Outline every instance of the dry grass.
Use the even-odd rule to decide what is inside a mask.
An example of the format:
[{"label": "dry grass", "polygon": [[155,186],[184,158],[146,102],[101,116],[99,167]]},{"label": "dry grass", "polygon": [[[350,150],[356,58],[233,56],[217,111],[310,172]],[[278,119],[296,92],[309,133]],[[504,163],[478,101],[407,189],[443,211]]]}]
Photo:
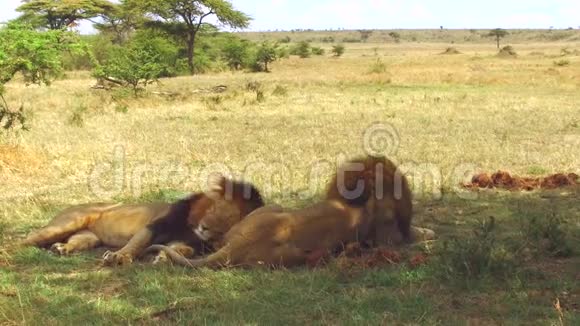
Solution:
[{"label": "dry grass", "polygon": [[[554,67],[554,59],[563,47],[580,48],[579,44],[518,44],[518,59],[498,59],[493,44],[454,45],[462,54],[451,56],[438,56],[446,47],[439,44],[404,44],[400,45],[348,44],[344,58],[319,57],[308,59],[293,58],[275,63],[270,74],[224,73],[164,80],[149,90],[176,93],[174,97],[149,94],[137,99],[88,88],[94,83],[86,73],[76,73],[48,88],[25,87],[19,83],[8,85],[8,101],[23,104],[33,113],[31,131],[2,136],[0,151],[0,227],[5,244],[47,221],[55,210],[69,204],[117,198],[135,200],[145,191],[171,188],[183,193],[203,188],[200,173],[219,163],[263,188],[268,200],[295,207],[314,200],[340,155],[355,156],[364,153],[364,133],[376,122],[391,126],[398,132],[398,145],[389,157],[402,164],[429,164],[410,170],[440,174],[438,188],[453,196],[459,172],[507,170],[519,175],[560,172],[580,172],[580,57],[568,56],[569,66]],[[270,312],[277,309],[258,308],[269,301],[281,304],[307,283],[311,295],[295,321],[327,318],[324,325],[339,321],[324,311],[346,311],[348,306],[356,303],[368,311],[350,322],[377,323],[381,321],[415,322],[458,321],[437,313],[436,289],[412,288],[425,280],[410,281],[387,297],[383,287],[365,289],[365,281],[357,280],[347,288],[339,287],[341,276],[329,271],[292,275],[289,289],[284,285],[289,274],[204,272],[191,277],[225,289],[221,295],[193,281],[191,302],[179,301],[188,296],[171,277],[173,270],[151,270],[138,267],[105,275],[95,269],[93,255],[76,257],[61,267],[55,258],[35,251],[24,251],[6,259],[10,271],[0,275],[0,302],[24,309],[11,312],[0,309],[0,324],[4,313],[13,325],[42,314],[70,321],[87,321],[80,314],[124,322],[146,317],[177,300],[177,321],[191,315],[182,311],[203,309],[195,321],[280,321]],[[503,201],[487,206],[476,200],[454,205],[446,201],[419,199],[417,220],[445,233],[469,219],[496,213],[502,215],[506,207]],[[91,173],[113,160],[116,147],[120,149],[122,187],[108,193],[95,193]],[[518,310],[512,316],[497,302],[487,310],[515,320],[552,321],[550,313]],[[576,229],[579,217],[572,209],[579,195],[571,193],[557,206],[545,206],[557,212],[563,206]],[[329,162],[307,197],[299,196],[308,189],[312,165],[322,160]],[[72,301],[95,303],[70,313],[56,313],[61,305],[69,305]],[[245,90],[249,81],[261,82],[266,99],[258,102],[255,92]],[[373,300],[384,300],[402,309],[382,313]],[[80,270],[80,279],[67,286],[63,278],[71,268]],[[271,279],[280,289],[278,293],[253,288]],[[368,73],[379,56],[387,67],[384,73]],[[210,313],[225,303],[231,317],[221,319]],[[197,91],[219,85],[228,85],[226,93],[212,94]],[[57,276],[34,284],[34,270]],[[374,286],[390,278],[388,274],[368,274]],[[110,172],[95,181],[104,187],[113,183]],[[17,271],[26,270],[30,286],[15,279]],[[311,287],[342,298],[332,302]],[[489,318],[468,309],[459,307],[474,319]],[[126,287],[126,280],[150,285],[136,288]],[[243,308],[256,309],[263,315],[248,315]],[[178,272],[177,278],[190,282],[191,276]],[[529,301],[512,299],[516,308]],[[83,123],[70,123],[74,113]],[[58,303],[49,303],[52,296],[58,297]],[[17,303],[21,295],[28,301]],[[208,296],[201,300],[198,291]]]}]

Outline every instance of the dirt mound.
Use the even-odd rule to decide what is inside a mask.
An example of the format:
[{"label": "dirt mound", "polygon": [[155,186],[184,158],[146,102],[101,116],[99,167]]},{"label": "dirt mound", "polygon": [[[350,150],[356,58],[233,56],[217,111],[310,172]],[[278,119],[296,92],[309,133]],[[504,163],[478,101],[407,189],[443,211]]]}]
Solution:
[{"label": "dirt mound", "polygon": [[512,58],[517,57],[517,54],[514,48],[513,47],[508,45],[502,48],[497,55],[498,57],[505,58]]},{"label": "dirt mound", "polygon": [[445,51],[440,54],[445,55],[451,55],[462,54],[461,52],[454,47],[448,47]]},{"label": "dirt mound", "polygon": [[346,246],[338,256],[328,253],[317,252],[310,256],[308,260],[308,266],[313,267],[320,266],[328,263],[333,259],[339,268],[345,270],[356,270],[373,268],[391,265],[398,265],[406,263],[409,267],[414,268],[427,263],[428,259],[424,254],[418,254],[409,257],[405,257],[395,250],[381,247],[377,248],[363,248],[359,243],[354,243]]},{"label": "dirt mound", "polygon": [[556,189],[560,188],[580,185],[580,177],[574,173],[566,174],[561,173],[539,178],[511,176],[508,172],[499,171],[493,174],[482,173],[474,176],[469,184],[465,184],[464,187],[469,188],[496,188],[517,191],[521,190],[530,191],[538,189]]}]

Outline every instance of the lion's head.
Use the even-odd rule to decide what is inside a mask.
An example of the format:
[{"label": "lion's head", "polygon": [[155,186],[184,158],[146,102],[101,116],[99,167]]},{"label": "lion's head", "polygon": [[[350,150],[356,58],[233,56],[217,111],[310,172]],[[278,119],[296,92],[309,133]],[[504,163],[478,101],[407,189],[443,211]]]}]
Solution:
[{"label": "lion's head", "polygon": [[252,184],[234,181],[228,179],[222,176],[210,180],[210,190],[202,195],[193,203],[189,219],[189,224],[195,227],[194,232],[202,241],[209,242],[215,242],[220,240],[230,229],[244,217],[256,209],[264,206],[263,200],[258,190]]}]

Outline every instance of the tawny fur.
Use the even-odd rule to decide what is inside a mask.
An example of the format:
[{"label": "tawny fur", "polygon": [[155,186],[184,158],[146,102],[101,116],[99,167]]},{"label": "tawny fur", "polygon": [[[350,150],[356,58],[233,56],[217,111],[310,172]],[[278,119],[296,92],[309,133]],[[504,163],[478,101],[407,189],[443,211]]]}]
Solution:
[{"label": "tawny fur", "polygon": [[27,246],[48,247],[60,254],[65,255],[78,251],[91,249],[101,245],[121,249],[115,252],[106,252],[105,263],[110,264],[129,263],[147,247],[153,243],[167,243],[174,240],[185,241],[191,245],[198,245],[202,242],[194,233],[200,220],[205,216],[237,214],[236,219],[240,219],[240,214],[247,214],[264,204],[260,194],[253,185],[234,181],[222,177],[213,181],[208,192],[196,193],[185,199],[171,204],[161,203],[127,205],[104,203],[84,204],[67,208],[58,214],[44,227],[28,236],[21,244]]},{"label": "tawny fur", "polygon": [[[341,167],[329,185],[327,199],[306,208],[295,210],[285,210],[279,207],[263,207],[253,212],[232,227],[218,243],[219,251],[200,259],[188,260],[165,246],[154,246],[147,250],[163,250],[178,264],[194,267],[251,266],[278,266],[291,267],[305,264],[311,255],[319,252],[330,251],[346,243],[370,240],[377,243],[412,241],[415,236],[432,236],[410,226],[412,207],[410,193],[404,176],[398,174],[395,165],[384,158],[368,157],[364,159],[351,161]],[[349,185],[356,184],[357,180],[362,180],[362,192],[353,196],[341,190],[342,185],[352,190]],[[350,168],[362,162],[362,170],[355,171]],[[207,226],[211,224],[207,216],[199,223]],[[345,170],[347,175],[342,179],[341,175]]]}]

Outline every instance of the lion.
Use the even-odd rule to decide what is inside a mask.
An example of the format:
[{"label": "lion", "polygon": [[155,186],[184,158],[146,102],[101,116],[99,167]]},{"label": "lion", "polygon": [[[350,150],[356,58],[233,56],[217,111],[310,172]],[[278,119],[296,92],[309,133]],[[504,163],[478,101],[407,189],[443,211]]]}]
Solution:
[{"label": "lion", "polygon": [[95,203],[78,205],[66,209],[58,214],[44,227],[28,236],[21,244],[25,246],[48,247],[60,255],[65,255],[102,246],[121,249],[114,251],[107,251],[103,257],[105,265],[130,264],[143,250],[152,244],[168,243],[182,254],[204,249],[204,242],[193,233],[200,220],[207,216],[213,220],[214,215],[238,219],[265,205],[261,195],[253,184],[229,180],[221,175],[210,180],[210,189],[206,192],[195,193],[174,203],[126,204]]},{"label": "lion", "polygon": [[[217,251],[200,259],[188,259],[171,249],[161,245],[153,245],[145,251],[164,251],[174,262],[184,266],[217,268],[226,266],[231,267],[246,267],[263,266],[288,268],[303,265],[325,252],[331,252],[350,243],[359,243],[370,242],[374,245],[395,245],[431,239],[435,236],[432,231],[411,226],[412,214],[412,199],[407,180],[390,160],[384,157],[368,157],[350,161],[341,166],[329,185],[325,199],[306,208],[291,210],[286,210],[279,206],[265,206],[254,211],[240,220],[211,217],[207,216],[201,220],[195,232],[197,236],[205,241],[212,241]],[[227,227],[232,227],[224,234]]]}]

